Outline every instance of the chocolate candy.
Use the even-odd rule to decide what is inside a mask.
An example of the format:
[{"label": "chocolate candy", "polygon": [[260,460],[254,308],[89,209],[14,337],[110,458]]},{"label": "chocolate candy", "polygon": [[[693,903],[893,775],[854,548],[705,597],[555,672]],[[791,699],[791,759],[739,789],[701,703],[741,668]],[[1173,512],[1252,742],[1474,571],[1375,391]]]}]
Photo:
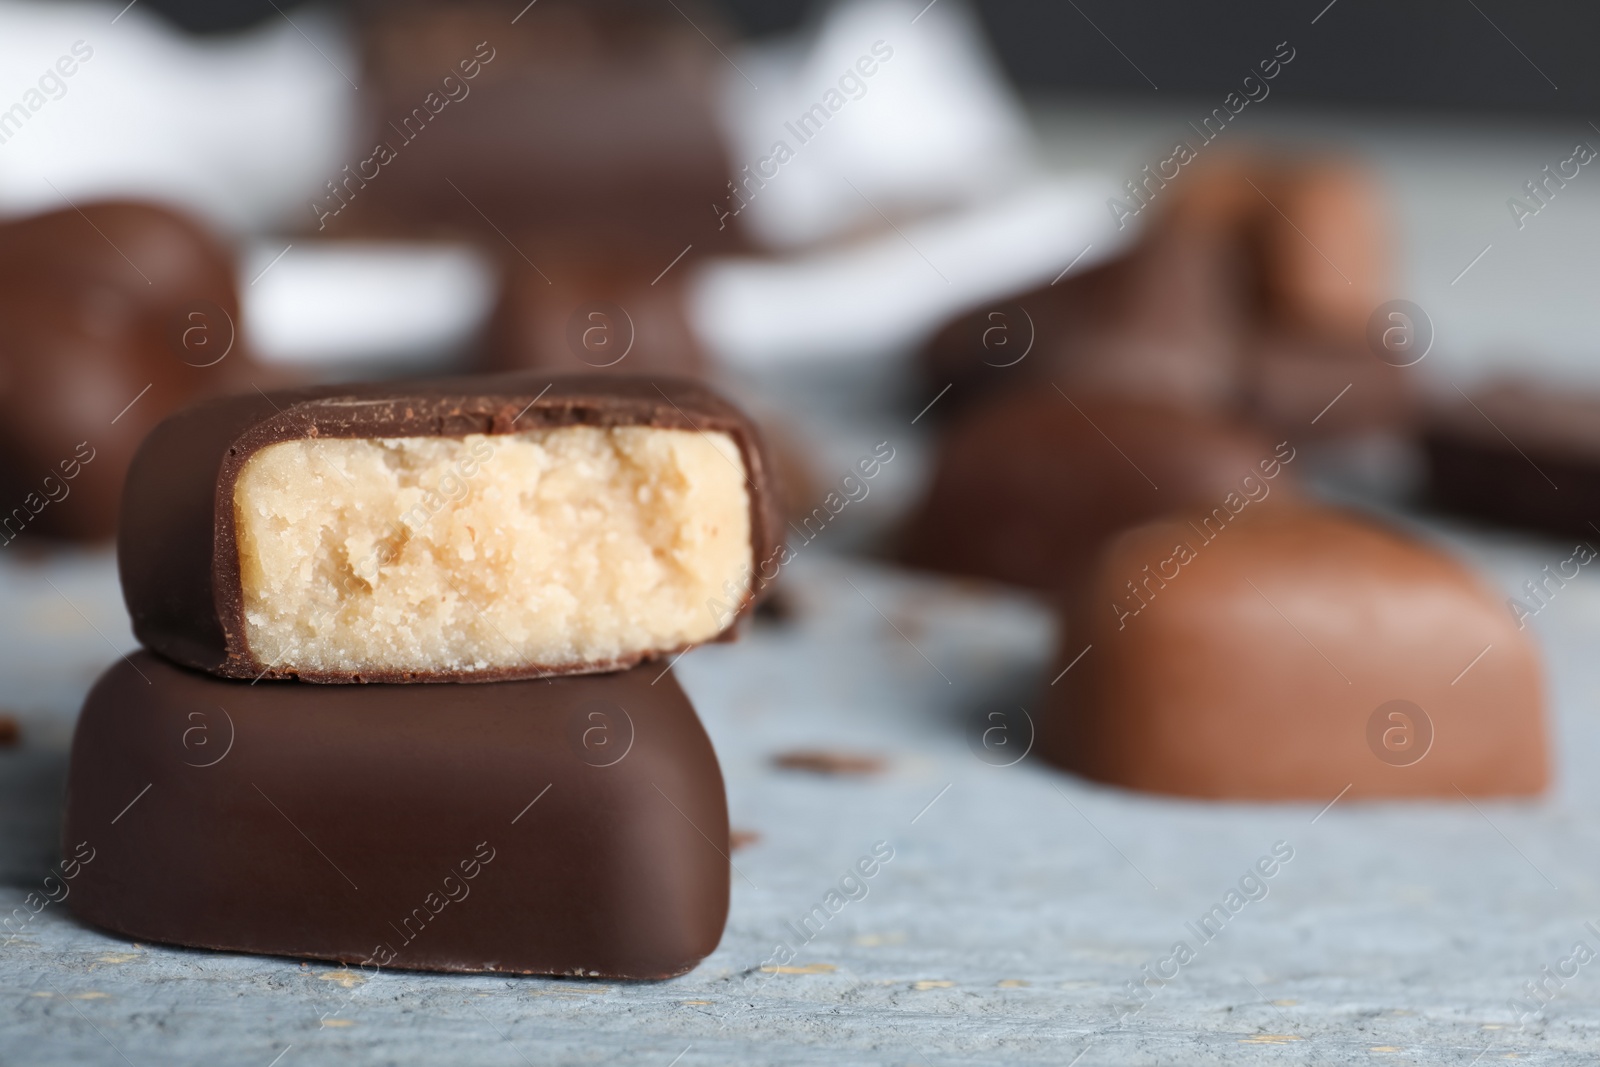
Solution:
[{"label": "chocolate candy", "polygon": [[1219,502],[1231,492],[1245,499],[1289,490],[1295,450],[1242,426],[1219,419],[1147,403],[1072,393],[1048,385],[1017,392],[965,415],[947,431],[937,454],[934,481],[924,502],[905,530],[902,558],[912,565],[1053,590],[1072,586],[1089,565],[1102,542],[1124,528],[1193,502]]},{"label": "chocolate candy", "polygon": [[1233,402],[1239,368],[1241,265],[1228,235],[1211,226],[1182,224],[1160,226],[1123,258],[1018,297],[978,309],[939,331],[922,355],[930,379],[940,387],[954,382],[953,399],[959,403],[1024,382],[1056,381],[1070,391],[1087,389],[1203,411],[1223,411]]},{"label": "chocolate candy", "polygon": [[1255,224],[1259,242],[1258,276],[1263,290],[1266,317],[1275,325],[1304,332],[1315,337],[1343,339],[1359,351],[1370,313],[1387,299],[1392,254],[1386,236],[1390,229],[1377,183],[1365,169],[1343,160],[1264,163],[1256,167]]},{"label": "chocolate candy", "polygon": [[1429,546],[1353,515],[1279,499],[1233,513],[1231,508],[1191,509],[1128,531],[1107,547],[1066,623],[1062,667],[1083,655],[1049,690],[1051,704],[1040,727],[1041,751],[1052,761],[1091,778],[1136,789],[1217,799],[1329,801],[1348,787],[1350,798],[1537,794],[1547,782],[1542,686],[1536,650],[1511,613],[1460,564]]},{"label": "chocolate candy", "polygon": [[665,276],[656,277],[669,263],[642,263],[633,253],[599,257],[591,254],[546,258],[538,270],[512,262],[485,346],[484,368],[496,371],[538,369],[576,373],[603,372],[610,374],[700,374],[709,363],[686,315],[683,263]]},{"label": "chocolate candy", "polygon": [[722,636],[757,597],[756,568],[776,558],[783,542],[768,488],[769,467],[754,427],[742,413],[701,385],[676,379],[551,377],[525,374],[244,394],[191,408],[162,423],[146,440],[130,471],[119,537],[119,569],[135,633],[146,646],[180,663],[235,678],[290,677],[323,682],[493,680],[615,669]]},{"label": "chocolate candy", "polygon": [[1302,439],[1405,427],[1414,411],[1401,369],[1376,359],[1366,339],[1368,319],[1385,300],[1388,258],[1379,194],[1362,171],[1345,163],[1218,157],[1149,199],[1149,227],[1123,258],[1019,296],[979,308],[940,330],[921,357],[934,388],[956,383],[947,411],[999,388],[1037,380],[1248,419]]},{"label": "chocolate candy", "polygon": [[712,205],[726,201],[731,171],[716,111],[717,93],[727,67],[706,35],[722,37],[715,16],[687,3],[684,11],[626,0],[545,0],[522,14],[514,28],[501,4],[364,3],[358,20],[366,51],[363,90],[377,100],[363,145],[312,207],[315,225],[341,235],[365,229],[416,234],[443,228],[474,236],[500,250],[512,239],[519,253],[548,271],[533,229],[574,242],[609,237],[660,256],[659,271],[690,242],[698,253],[735,240],[736,227],[720,225]]},{"label": "chocolate candy", "polygon": [[113,532],[124,475],[140,440],[161,418],[201,397],[246,387],[258,375],[237,336],[238,308],[230,253],[194,222],[165,208],[134,202],[95,202],[0,225],[0,542],[8,543],[23,533],[71,539],[103,539]]},{"label": "chocolate candy", "polygon": [[1432,503],[1442,509],[1475,518],[1561,536],[1600,539],[1600,401],[1600,394],[1504,382],[1439,405],[1432,413],[1423,438],[1429,464],[1428,492]]},{"label": "chocolate candy", "polygon": [[1249,341],[1241,388],[1242,404],[1252,418],[1298,436],[1334,436],[1367,431],[1410,430],[1416,419],[1416,401],[1404,371],[1373,350],[1367,334],[1369,320],[1390,297],[1388,223],[1377,184],[1363,169],[1336,159],[1259,166],[1253,180],[1261,192],[1252,191],[1257,217],[1250,227],[1250,246],[1261,303]]},{"label": "chocolate candy", "polygon": [[387,968],[648,978],[681,975],[716,947],[726,919],[729,895],[728,822],[721,774],[711,744],[675,679],[652,666],[604,676],[473,686],[252,686],[189,672],[141,651],[106,671],[87,699],[74,740],[66,797],[65,852],[80,862],[69,903],[79,918],[125,937],[208,948],[338,960],[372,971]]},{"label": "chocolate candy", "polygon": [[1416,422],[1418,402],[1405,370],[1377,359],[1366,349],[1341,340],[1320,338],[1305,332],[1272,330],[1254,336],[1246,358],[1247,373],[1241,385],[1240,405],[1244,416],[1276,433],[1311,439],[1389,432],[1410,435]]}]

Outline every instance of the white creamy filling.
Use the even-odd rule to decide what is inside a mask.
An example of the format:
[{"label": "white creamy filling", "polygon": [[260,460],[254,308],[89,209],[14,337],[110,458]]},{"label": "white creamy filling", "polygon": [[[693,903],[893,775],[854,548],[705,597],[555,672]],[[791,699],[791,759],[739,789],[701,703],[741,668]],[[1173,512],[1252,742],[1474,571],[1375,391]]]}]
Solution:
[{"label": "white creamy filling", "polygon": [[237,480],[234,497],[247,641],[257,660],[293,671],[461,671],[608,660],[710,639],[722,629],[731,596],[748,591],[752,554],[749,499],[741,453],[727,434],[641,427],[579,427],[461,438],[299,439],[267,446],[248,459]]}]

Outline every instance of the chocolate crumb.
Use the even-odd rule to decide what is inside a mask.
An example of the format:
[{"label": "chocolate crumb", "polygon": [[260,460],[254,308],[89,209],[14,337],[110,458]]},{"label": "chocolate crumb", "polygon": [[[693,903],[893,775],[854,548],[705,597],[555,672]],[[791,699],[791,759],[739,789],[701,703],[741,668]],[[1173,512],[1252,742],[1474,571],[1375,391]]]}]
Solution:
[{"label": "chocolate crumb", "polygon": [[882,758],[874,755],[816,749],[818,750],[795,750],[773,756],[773,764],[780,768],[833,776],[858,775],[870,775],[880,773],[886,765]]}]

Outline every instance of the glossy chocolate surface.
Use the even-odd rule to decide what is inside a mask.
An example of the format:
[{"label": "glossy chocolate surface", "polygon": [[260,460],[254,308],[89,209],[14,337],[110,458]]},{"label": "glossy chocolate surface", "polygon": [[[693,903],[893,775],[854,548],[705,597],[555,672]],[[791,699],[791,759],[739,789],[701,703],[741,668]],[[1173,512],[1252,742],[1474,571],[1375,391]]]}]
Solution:
[{"label": "glossy chocolate surface", "polygon": [[1040,751],[1053,762],[1088,777],[1134,789],[1215,799],[1331,801],[1348,787],[1347,799],[1527,795],[1543,791],[1548,777],[1542,679],[1535,644],[1503,602],[1459,563],[1429,545],[1352,514],[1275,499],[1241,509],[1190,509],[1128,531],[1107,547],[1066,621],[1061,665],[1083,656],[1052,688],[1040,731]]},{"label": "glossy chocolate surface", "polygon": [[369,973],[386,968],[659,979],[686,972],[717,946],[726,919],[729,893],[728,825],[722,777],[709,740],[675,679],[658,667],[600,676],[473,686],[253,686],[189,672],[141,651],[106,671],[87,699],[74,739],[63,841],[68,857],[82,844],[95,854],[75,879],[69,904],[80,919],[130,938],[206,948],[344,961]]}]

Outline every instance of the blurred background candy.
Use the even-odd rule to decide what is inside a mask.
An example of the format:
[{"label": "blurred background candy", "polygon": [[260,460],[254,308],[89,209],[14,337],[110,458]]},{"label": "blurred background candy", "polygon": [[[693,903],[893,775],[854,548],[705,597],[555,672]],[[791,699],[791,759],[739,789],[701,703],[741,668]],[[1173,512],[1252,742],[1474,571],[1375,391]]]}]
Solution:
[{"label": "blurred background candy", "polygon": [[125,201],[95,201],[0,224],[0,490],[11,509],[1,523],[8,543],[20,535],[99,540],[113,533],[122,483],[134,451],[146,433],[167,414],[205,397],[249,388],[252,380],[272,381],[253,360],[242,337],[232,258],[224,245],[195,220],[154,204]]}]

